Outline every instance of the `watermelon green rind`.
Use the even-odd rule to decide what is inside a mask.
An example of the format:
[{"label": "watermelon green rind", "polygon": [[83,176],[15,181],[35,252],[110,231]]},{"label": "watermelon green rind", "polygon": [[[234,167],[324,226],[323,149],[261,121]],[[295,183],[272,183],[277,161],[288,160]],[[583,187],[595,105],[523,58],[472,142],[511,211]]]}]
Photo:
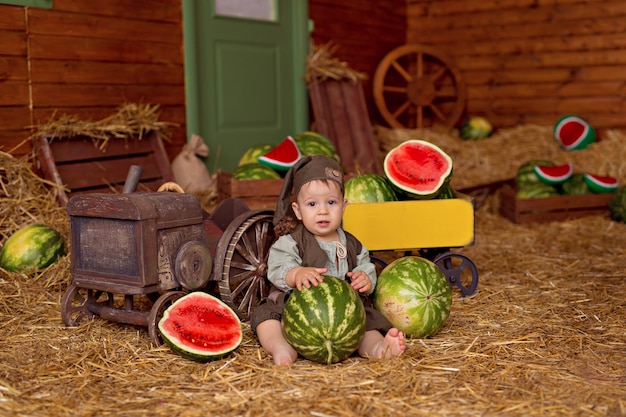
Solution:
[{"label": "watermelon green rind", "polygon": [[279,144],[267,153],[258,158],[258,162],[273,169],[281,171],[288,171],[302,156],[302,155],[294,139],[290,136],[288,136]]},{"label": "watermelon green rind", "polygon": [[370,203],[392,201],[398,201],[398,197],[388,181],[384,176],[376,174],[361,174],[348,179],[345,183],[345,197],[348,203]]},{"label": "watermelon green rind", "polygon": [[413,139],[405,141],[389,151],[385,157],[383,164],[385,175],[396,190],[412,199],[435,199],[452,177],[453,164],[451,157],[436,145],[424,140]]},{"label": "watermelon green rind", "polygon": [[269,167],[258,163],[250,163],[239,166],[235,169],[232,174],[232,178],[236,180],[251,180],[274,179],[281,179],[280,175],[276,171]]},{"label": "watermelon green rind", "polygon": [[536,165],[532,168],[540,181],[546,184],[550,185],[554,185],[561,184],[572,176],[574,171],[573,164],[571,163],[560,165],[554,165],[548,166]]},{"label": "watermelon green rind", "polygon": [[547,184],[541,183],[532,184],[526,185],[517,189],[516,196],[517,199],[525,199],[544,198],[556,196],[560,194],[557,189],[553,186]]},{"label": "watermelon green rind", "polygon": [[[579,117],[574,115],[566,115],[557,121],[554,128],[554,138],[564,150],[580,150],[585,148],[595,141],[596,137],[595,129],[591,126],[586,121]],[[576,135],[573,137],[569,136]]]},{"label": "watermelon green rind", "polygon": [[626,223],[626,186],[622,186],[617,190],[611,198],[609,202],[609,210],[611,219],[619,222]]},{"label": "watermelon green rind", "polygon": [[269,152],[273,147],[273,145],[266,143],[262,143],[253,146],[248,149],[242,156],[239,161],[238,166],[240,166],[251,163],[258,163],[258,158],[263,155]]},{"label": "watermelon green rind", "polygon": [[597,193],[607,193],[615,191],[619,188],[619,180],[615,177],[595,175],[594,174],[584,173],[584,179],[587,184],[592,192]]},{"label": "watermelon green rind", "polygon": [[562,194],[571,195],[584,195],[589,194],[592,192],[584,179],[584,173],[574,173],[570,178],[561,184],[561,190]]},{"label": "watermelon green rind", "polygon": [[197,291],[188,294],[175,301],[164,313],[158,324],[159,331],[164,342],[175,352],[186,358],[201,362],[205,362],[222,358],[238,348],[244,338],[240,320],[237,315],[229,306],[219,299],[205,292]]},{"label": "watermelon green rind", "polygon": [[32,224],[20,229],[9,237],[4,244],[0,252],[0,267],[8,271],[13,271],[24,272],[30,270],[37,270],[45,268],[54,263],[61,256],[65,255],[65,246],[62,236],[55,230],[47,226],[39,224]]},{"label": "watermelon green rind", "polygon": [[493,127],[485,118],[481,117],[471,117],[462,125],[459,131],[460,137],[465,140],[476,140],[485,139],[491,136],[493,132]]},{"label": "watermelon green rind", "polygon": [[398,259],[387,265],[379,275],[374,295],[374,305],[395,327],[404,332],[407,337],[421,338],[435,335],[444,325],[450,313],[452,304],[452,292],[449,284],[444,274],[432,261],[416,256],[407,256]]},{"label": "watermelon green rind", "polygon": [[532,184],[541,183],[541,181],[538,177],[534,170],[534,166],[552,166],[557,165],[553,162],[548,160],[540,159],[536,159],[527,161],[520,165],[517,171],[515,181],[518,188],[528,185]]},{"label": "watermelon green rind", "polygon": [[356,351],[365,334],[365,309],[359,296],[348,283],[335,277],[324,276],[323,281],[316,286],[293,291],[288,299],[284,308],[281,321],[285,338],[300,355],[312,361],[328,365],[342,361]]}]

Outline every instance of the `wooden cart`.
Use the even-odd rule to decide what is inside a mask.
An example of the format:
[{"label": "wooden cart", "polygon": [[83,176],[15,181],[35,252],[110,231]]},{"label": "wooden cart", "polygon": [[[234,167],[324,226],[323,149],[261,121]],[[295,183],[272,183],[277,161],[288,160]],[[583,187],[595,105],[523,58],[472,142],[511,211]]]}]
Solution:
[{"label": "wooden cart", "polygon": [[121,194],[96,193],[75,195],[68,200],[67,209],[70,219],[70,253],[72,282],[61,299],[61,313],[63,322],[68,326],[78,326],[82,320],[98,316],[111,321],[147,327],[152,341],[156,346],[162,344],[158,329],[158,322],[167,308],[185,293],[198,290],[219,292],[219,297],[234,309],[242,320],[247,320],[251,312],[269,292],[266,263],[269,249],[275,238],[272,224],[273,212],[266,210],[250,210],[240,199],[228,199],[220,203],[210,216],[203,210],[198,199],[191,194],[172,192],[129,192]]},{"label": "wooden cart", "polygon": [[407,255],[417,250],[420,255],[433,261],[444,272],[450,285],[458,287],[463,297],[475,293],[478,283],[478,271],[471,258],[450,249],[472,245],[474,241],[474,203],[472,198],[457,192],[457,198],[449,199],[420,200],[359,204],[349,204],[345,210],[343,226],[348,231],[355,235],[372,254],[372,259],[383,267],[387,264],[374,255],[376,251],[403,250]]}]

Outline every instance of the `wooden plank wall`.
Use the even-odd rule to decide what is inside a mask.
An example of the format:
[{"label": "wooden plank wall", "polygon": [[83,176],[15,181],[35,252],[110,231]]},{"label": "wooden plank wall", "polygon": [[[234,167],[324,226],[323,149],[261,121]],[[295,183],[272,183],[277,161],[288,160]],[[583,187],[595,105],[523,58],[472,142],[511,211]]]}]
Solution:
[{"label": "wooden plank wall", "polygon": [[111,0],[86,3],[82,0],[55,0],[53,10],[0,5],[0,150],[20,155],[30,151],[30,144],[14,148],[30,135],[27,126],[46,122],[54,115],[75,115],[84,120],[99,120],[115,113],[119,106],[129,103],[148,103],[161,105],[161,120],[180,124],[172,132],[172,142],[164,144],[171,158],[176,155],[185,142],[185,103],[183,57],[182,13],[181,0]]},{"label": "wooden plank wall", "polygon": [[384,124],[384,119],[377,113],[372,94],[372,80],[378,64],[389,51],[405,43],[406,35],[406,0],[358,0],[309,0],[309,17],[314,23],[313,40],[316,45],[323,45],[331,41],[338,47],[335,54],[337,58],[348,63],[350,67],[358,71],[366,73],[368,77],[363,83],[364,93],[369,115],[373,123]]},{"label": "wooden plank wall", "polygon": [[563,114],[576,114],[585,118],[598,129],[626,127],[626,2],[619,0],[407,0],[407,43],[423,43],[433,47],[452,58],[460,68],[468,84],[467,114],[487,116],[497,128],[527,123],[552,124]]}]

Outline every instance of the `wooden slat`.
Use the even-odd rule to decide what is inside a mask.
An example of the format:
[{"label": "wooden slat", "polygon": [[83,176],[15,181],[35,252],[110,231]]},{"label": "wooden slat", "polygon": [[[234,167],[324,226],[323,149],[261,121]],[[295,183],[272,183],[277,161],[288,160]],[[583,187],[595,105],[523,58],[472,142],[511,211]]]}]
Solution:
[{"label": "wooden slat", "polygon": [[0,33],[5,29],[15,31],[24,32],[26,25],[26,16],[23,8],[3,5],[0,5]]},{"label": "wooden slat", "polygon": [[83,0],[56,0],[54,6],[55,10],[75,12],[81,14],[88,12],[89,14],[96,15],[133,18],[143,20],[148,20],[170,22],[180,22],[182,19],[182,2],[178,1],[169,1],[139,0],[127,1],[129,0],[109,0],[102,2],[91,2],[87,9]]},{"label": "wooden slat", "polygon": [[[0,29],[0,55],[25,56],[27,49],[26,36],[23,31],[10,30],[6,30]],[[2,9],[0,5],[0,12]]]},{"label": "wooden slat", "polygon": [[83,85],[75,84],[71,85],[57,84],[34,84],[31,89],[34,102],[39,106],[47,107],[80,105],[85,106],[94,106],[99,107],[103,105],[119,106],[127,102],[145,102],[149,96],[149,102],[165,105],[179,105],[184,103],[184,97],[181,93],[181,85]]}]

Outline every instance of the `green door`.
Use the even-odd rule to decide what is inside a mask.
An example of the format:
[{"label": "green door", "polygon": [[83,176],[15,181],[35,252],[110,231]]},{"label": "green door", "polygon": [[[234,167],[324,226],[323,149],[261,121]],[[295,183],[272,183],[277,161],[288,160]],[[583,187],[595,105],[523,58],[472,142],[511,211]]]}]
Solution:
[{"label": "green door", "polygon": [[194,133],[200,134],[210,148],[211,156],[207,165],[212,173],[217,167],[223,171],[233,171],[239,159],[248,147],[263,142],[278,144],[288,135],[294,135],[308,127],[308,102],[304,77],[308,44],[308,17],[307,0],[183,0],[183,8],[188,137]]}]

